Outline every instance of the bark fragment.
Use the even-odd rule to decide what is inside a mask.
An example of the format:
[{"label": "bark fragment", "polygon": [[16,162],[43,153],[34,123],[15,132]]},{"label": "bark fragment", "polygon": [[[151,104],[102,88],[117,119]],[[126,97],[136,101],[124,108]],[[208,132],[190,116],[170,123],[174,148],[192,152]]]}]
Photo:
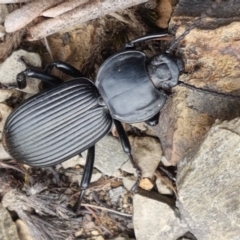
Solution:
[{"label": "bark fragment", "polygon": [[138,4],[146,2],[148,0],[121,0],[117,1],[107,0],[92,0],[78,7],[73,10],[63,14],[53,19],[49,19],[44,21],[29,28],[29,36],[28,40],[37,40],[45,37],[65,28],[94,19],[107,14],[125,9]]},{"label": "bark fragment", "polygon": [[13,32],[18,30],[24,27],[33,20],[37,17],[45,10],[57,4],[62,2],[64,0],[36,0],[12,12],[7,16],[5,20],[5,24],[6,32]]}]

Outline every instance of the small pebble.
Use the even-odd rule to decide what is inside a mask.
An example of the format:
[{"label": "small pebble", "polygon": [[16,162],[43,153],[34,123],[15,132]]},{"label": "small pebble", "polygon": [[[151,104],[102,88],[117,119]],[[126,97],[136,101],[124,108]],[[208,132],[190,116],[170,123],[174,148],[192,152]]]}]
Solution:
[{"label": "small pebble", "polygon": [[90,233],[95,236],[99,235],[99,232],[96,230],[94,230]]},{"label": "small pebble", "polygon": [[82,228],[76,232],[75,235],[76,238],[81,236],[83,233],[83,228]]},{"label": "small pebble", "polygon": [[103,240],[105,239],[101,236],[96,236],[98,237],[94,240]]}]

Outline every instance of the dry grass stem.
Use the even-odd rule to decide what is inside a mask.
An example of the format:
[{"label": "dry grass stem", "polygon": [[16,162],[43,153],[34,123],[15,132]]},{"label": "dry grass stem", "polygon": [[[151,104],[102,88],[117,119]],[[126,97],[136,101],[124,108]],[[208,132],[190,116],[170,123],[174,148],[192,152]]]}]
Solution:
[{"label": "dry grass stem", "polygon": [[128,217],[132,217],[132,215],[130,214],[128,214],[120,212],[110,209],[102,207],[89,204],[82,203],[81,206],[94,208],[109,212],[110,212],[120,215]]}]

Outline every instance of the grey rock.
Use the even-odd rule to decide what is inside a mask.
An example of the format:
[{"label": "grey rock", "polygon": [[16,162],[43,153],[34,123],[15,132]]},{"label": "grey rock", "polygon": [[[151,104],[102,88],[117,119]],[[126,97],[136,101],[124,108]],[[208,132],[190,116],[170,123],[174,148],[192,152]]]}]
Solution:
[{"label": "grey rock", "polygon": [[240,235],[240,185],[239,181],[240,159],[240,117],[228,122],[216,123],[210,130],[205,138],[204,142],[197,148],[179,164],[178,169],[177,185],[179,198],[177,202],[182,218],[189,226],[189,231],[195,235],[198,240],[238,240]]},{"label": "grey rock", "polygon": [[136,179],[132,179],[124,177],[123,180],[123,184],[125,188],[129,191],[131,190],[133,186],[136,182],[137,179],[135,178]]},{"label": "grey rock", "polygon": [[161,179],[157,179],[156,181],[156,185],[159,193],[167,195],[172,195],[173,193],[173,192]]},{"label": "grey rock", "polygon": [[0,142],[0,158],[1,160],[6,159],[12,159],[12,158],[6,151],[3,147],[3,146]]},{"label": "grey rock", "polygon": [[133,200],[134,211],[133,222],[136,239],[141,240],[147,240],[145,239],[154,240],[175,240],[186,232],[188,231],[186,224],[181,221],[175,214],[172,208],[165,204],[154,199],[136,194]]},{"label": "grey rock", "polygon": [[1,25],[0,26],[0,38],[3,38],[6,34],[5,27]]},{"label": "grey rock", "polygon": [[8,211],[0,204],[0,217],[1,215],[0,222],[0,239],[3,240],[19,240],[19,239],[16,226],[11,217]]},{"label": "grey rock", "polygon": [[136,170],[133,166],[130,160],[128,160],[128,161],[124,163],[121,167],[121,171],[122,170],[128,173],[136,175]]},{"label": "grey rock", "polygon": [[110,240],[129,240],[129,236],[127,234],[123,233],[117,236]]},{"label": "grey rock", "polygon": [[0,24],[2,24],[5,20],[5,19],[8,14],[8,9],[6,5],[4,4],[0,4]]},{"label": "grey rock", "polygon": [[[95,162],[94,167],[95,167],[103,173],[107,175],[112,176],[123,164],[125,162],[129,159],[128,158],[127,154],[123,151],[120,141],[116,138],[113,137],[109,135],[107,135],[98,142],[97,143],[95,149]],[[82,152],[83,157],[86,158],[86,150],[83,154]]]},{"label": "grey rock", "polygon": [[[19,50],[14,52],[13,52],[11,56],[6,59],[0,66],[0,82],[5,85],[16,85],[16,78],[17,74],[26,69],[26,68],[23,63],[22,63],[18,60],[23,56],[26,61],[31,65],[35,67],[41,67],[41,59],[38,53],[31,53],[23,50]],[[27,84],[26,88],[20,90],[27,93],[38,93],[39,91],[39,86],[40,80],[39,80],[32,78],[27,78]]]},{"label": "grey rock", "polygon": [[81,158],[77,155],[78,156],[75,156],[71,158],[66,161],[62,162],[61,164],[64,169],[70,168],[74,168],[76,165],[80,164],[80,159],[78,158]]},{"label": "grey rock", "polygon": [[122,196],[124,191],[123,187],[119,186],[121,187],[114,188],[109,191],[109,193],[110,199],[113,204],[116,204],[119,200],[121,196]]}]

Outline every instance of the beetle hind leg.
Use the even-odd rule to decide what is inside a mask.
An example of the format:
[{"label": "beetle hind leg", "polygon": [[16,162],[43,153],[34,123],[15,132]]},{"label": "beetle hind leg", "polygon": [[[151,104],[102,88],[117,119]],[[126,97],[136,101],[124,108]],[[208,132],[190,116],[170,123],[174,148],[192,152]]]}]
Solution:
[{"label": "beetle hind leg", "polygon": [[133,158],[131,151],[131,146],[127,135],[120,121],[114,119],[114,121],[117,131],[119,135],[120,140],[123,148],[123,151],[128,154],[130,160],[133,166],[136,170],[137,174],[137,180],[136,182],[131,189],[131,192],[135,193],[137,189],[142,176],[141,170],[140,169],[137,165]]},{"label": "beetle hind leg", "polygon": [[87,157],[86,162],[86,163],[83,174],[80,186],[81,193],[80,194],[78,200],[75,205],[74,204],[73,210],[77,213],[80,208],[85,192],[89,185],[91,178],[93,170],[94,161],[95,157],[95,146],[93,146],[88,149]]},{"label": "beetle hind leg", "polygon": [[54,67],[61,71],[62,72],[70,76],[75,78],[80,77],[84,77],[84,75],[78,70],[74,67],[69,64],[66,63],[61,61],[55,61],[57,62],[53,62],[46,66],[46,67],[44,71],[44,72],[48,73],[51,72]]}]

